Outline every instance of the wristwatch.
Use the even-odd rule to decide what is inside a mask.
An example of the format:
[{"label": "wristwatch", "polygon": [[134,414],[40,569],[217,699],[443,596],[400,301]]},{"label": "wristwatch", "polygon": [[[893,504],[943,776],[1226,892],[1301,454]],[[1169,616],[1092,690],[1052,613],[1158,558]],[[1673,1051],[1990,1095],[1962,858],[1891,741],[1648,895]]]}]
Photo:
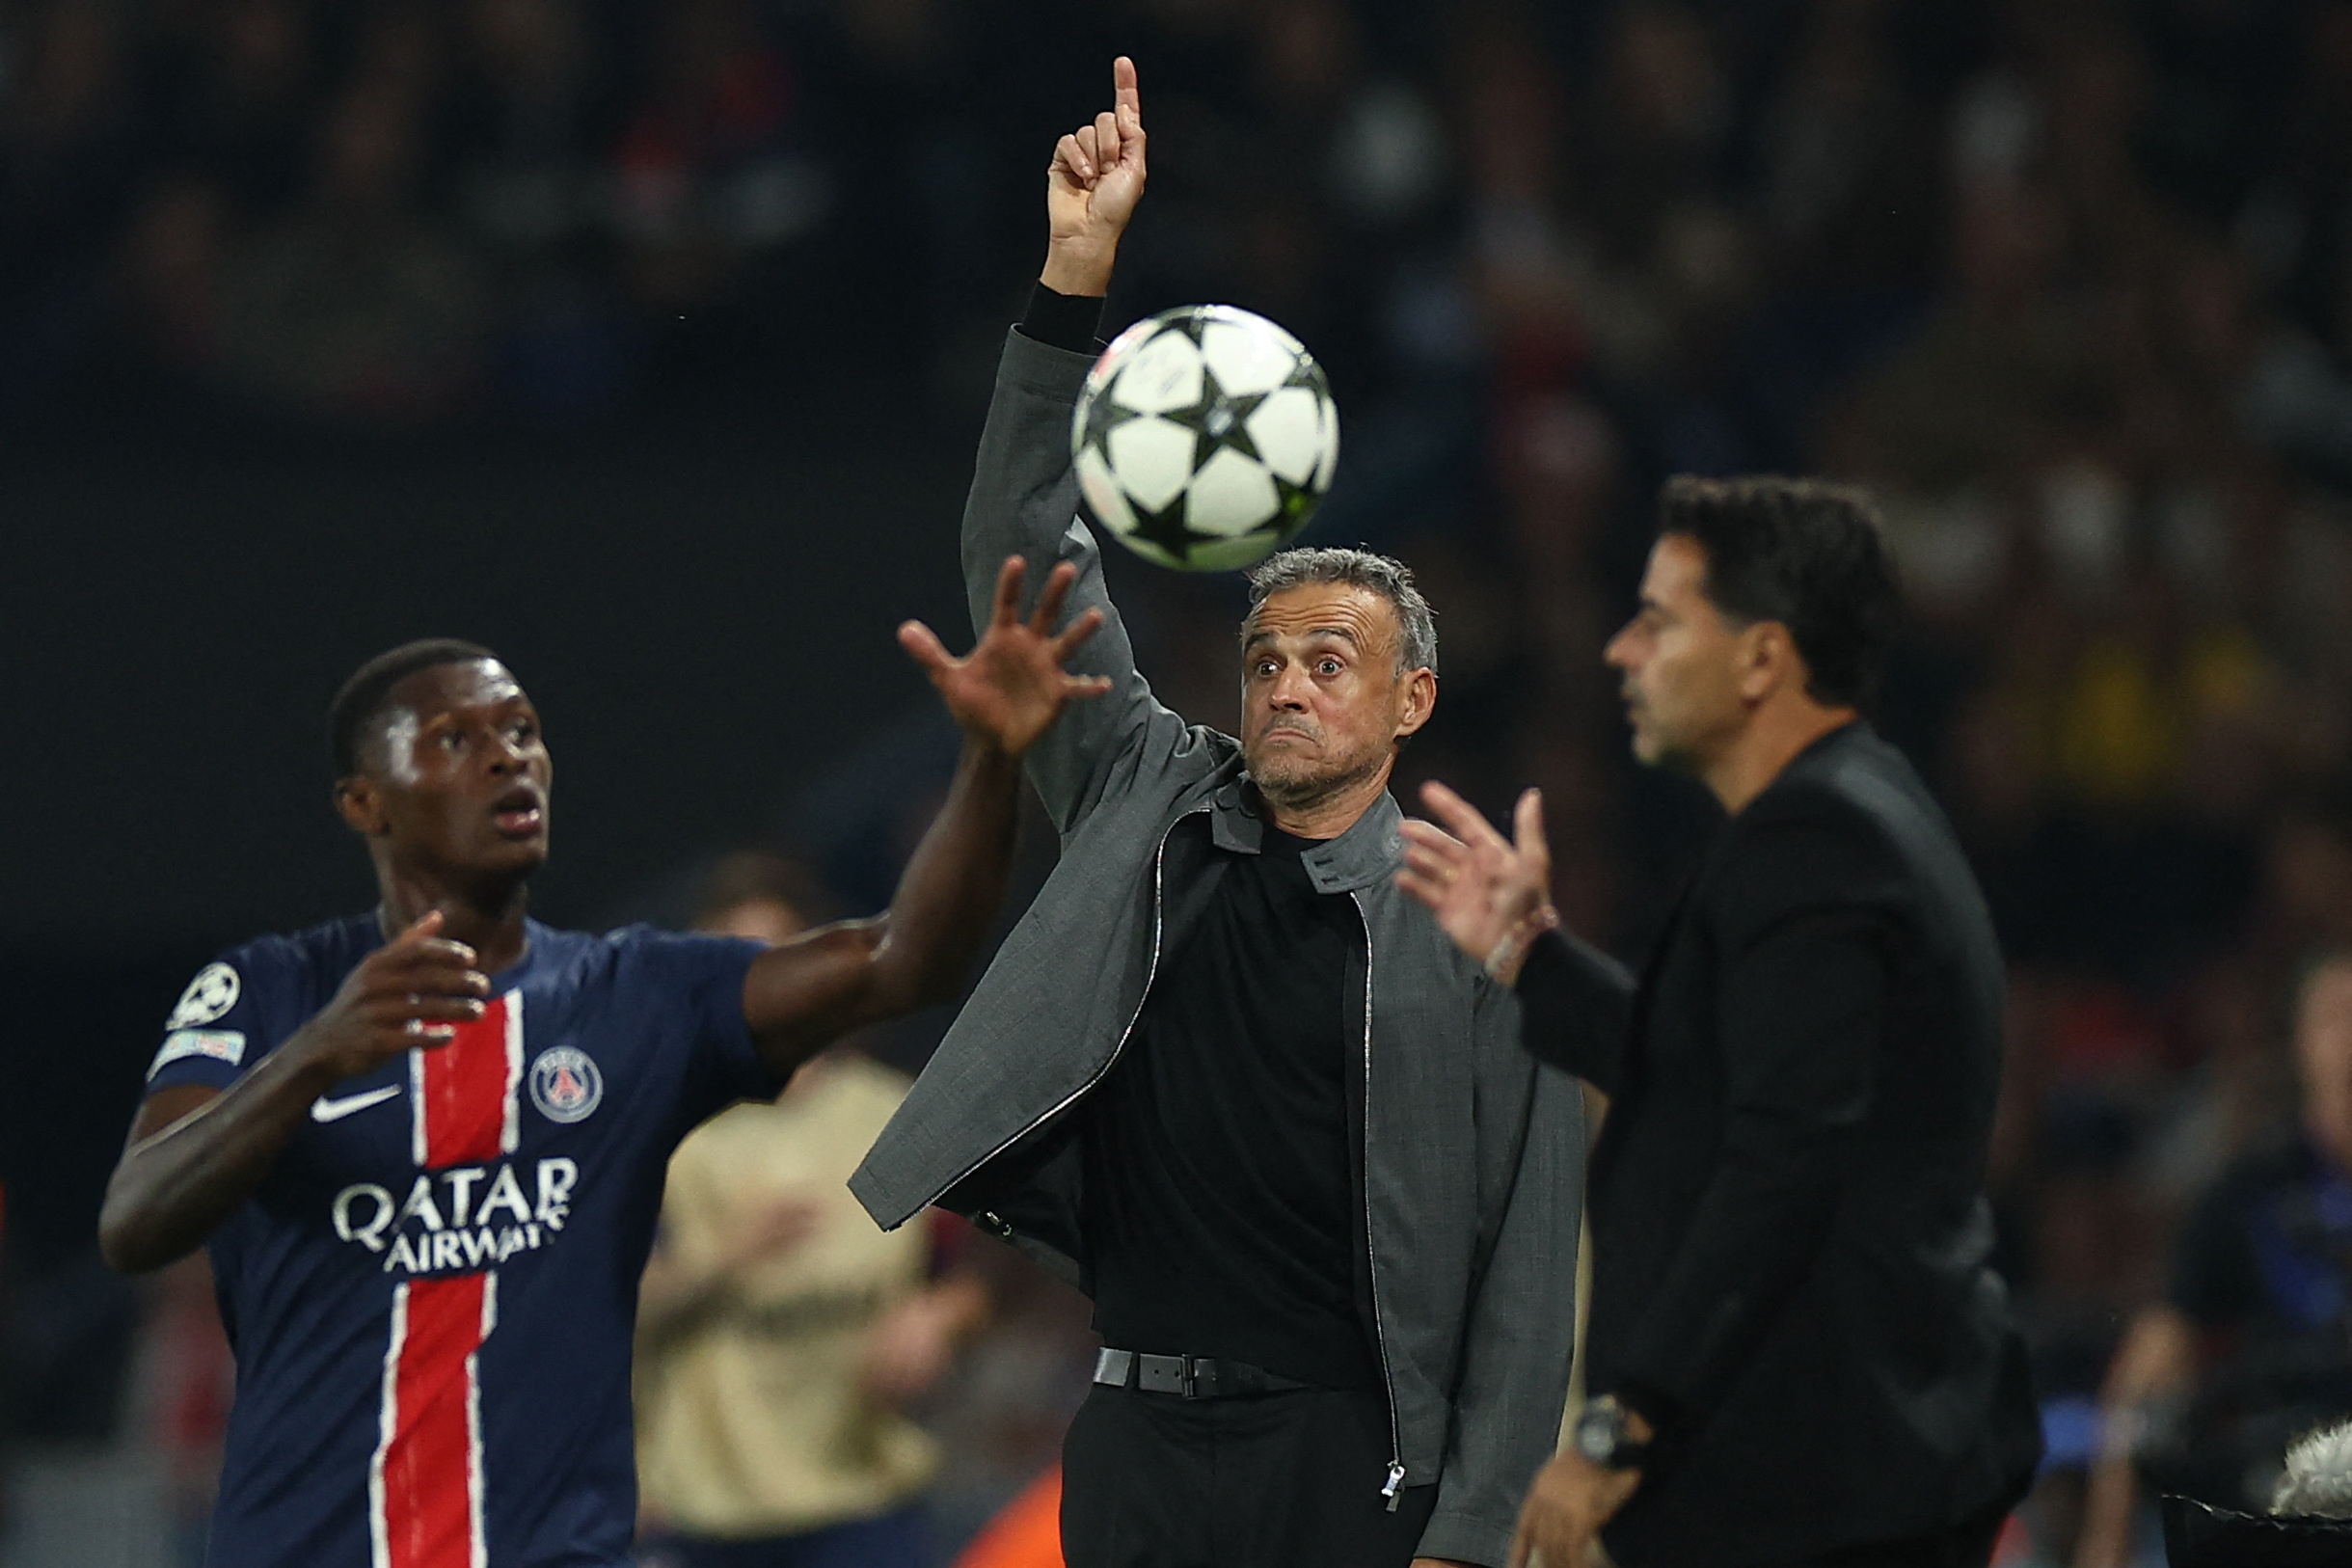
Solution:
[{"label": "wristwatch", "polygon": [[1603,1395],[1586,1403],[1574,1425],[1572,1442],[1579,1455],[1596,1466],[1612,1471],[1638,1468],[1649,1453],[1653,1443],[1636,1440],[1629,1429],[1629,1413],[1614,1395]]}]

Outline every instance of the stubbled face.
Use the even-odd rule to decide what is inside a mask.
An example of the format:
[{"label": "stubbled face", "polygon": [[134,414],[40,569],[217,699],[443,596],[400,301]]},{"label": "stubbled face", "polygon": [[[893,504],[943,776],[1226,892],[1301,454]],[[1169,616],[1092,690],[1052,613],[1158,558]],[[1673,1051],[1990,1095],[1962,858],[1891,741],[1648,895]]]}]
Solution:
[{"label": "stubbled face", "polygon": [[1377,776],[1392,763],[1396,741],[1420,727],[1434,703],[1435,676],[1426,669],[1399,671],[1397,650],[1401,630],[1393,606],[1377,592],[1345,583],[1313,583],[1269,595],[1245,623],[1242,743],[1250,773],[1263,795],[1279,804],[1303,806],[1337,795],[1355,783]]},{"label": "stubbled face", "polygon": [[404,677],[392,690],[389,716],[365,754],[363,771],[340,785],[340,808],[356,828],[388,841],[396,859],[447,874],[509,876],[533,872],[548,858],[552,764],[535,710],[510,673],[496,661],[472,661],[433,666]]},{"label": "stubbled face", "polygon": [[1728,622],[1704,593],[1705,558],[1703,548],[1688,536],[1668,533],[1659,538],[1650,554],[1640,588],[1639,609],[1607,645],[1604,660],[1619,673],[1636,758],[1645,763],[1695,771],[1738,735],[1749,712],[1740,683],[1748,662],[1747,631]]},{"label": "stubbled face", "polygon": [[2326,962],[2313,971],[2305,984],[2296,1019],[2295,1043],[2302,1079],[2305,1123],[2312,1139],[2329,1153],[2341,1171],[2352,1172],[2352,960],[2338,959]]}]

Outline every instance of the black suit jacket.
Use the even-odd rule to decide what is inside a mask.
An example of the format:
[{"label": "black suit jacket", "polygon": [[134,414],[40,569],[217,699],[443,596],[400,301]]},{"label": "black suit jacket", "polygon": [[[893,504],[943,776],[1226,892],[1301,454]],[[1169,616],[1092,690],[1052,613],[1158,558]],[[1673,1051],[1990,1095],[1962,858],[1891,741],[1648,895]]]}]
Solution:
[{"label": "black suit jacket", "polygon": [[1857,722],[1817,741],[1718,834],[1636,987],[1616,963],[1583,943],[1551,935],[1537,944],[1518,983],[1528,1049],[1594,1083],[1612,1098],[1587,1190],[1594,1242],[1586,1385],[1663,1419],[1667,1443],[1604,1540],[1626,1566],[1779,1564],[1843,1546],[1920,1536],[1958,1525],[2023,1492],[2040,1450],[2038,1421],[2002,1284],[1987,1267],[1992,1230],[1981,1187],[1998,1084],[2004,981],[1999,954],[1983,899],[1940,811],[1898,750]]}]

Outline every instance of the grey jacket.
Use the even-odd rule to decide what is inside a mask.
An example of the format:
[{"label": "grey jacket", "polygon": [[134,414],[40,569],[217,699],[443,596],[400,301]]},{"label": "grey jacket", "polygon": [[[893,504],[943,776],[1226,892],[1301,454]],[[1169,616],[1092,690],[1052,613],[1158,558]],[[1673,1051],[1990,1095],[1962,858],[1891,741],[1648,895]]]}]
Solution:
[{"label": "grey jacket", "polygon": [[[1077,513],[1068,430],[1089,361],[1014,332],[1005,351],[963,522],[962,559],[975,624],[986,623],[999,565],[1014,553],[1040,567],[1058,556],[1080,566],[1069,612],[1100,607],[1107,619],[1074,665],[1113,679],[1111,694],[1069,710],[1029,757],[1030,773],[1061,833],[1060,863],[984,977],[926,1069],[852,1180],[852,1193],[886,1229],[939,1202],[1083,1284],[1076,1151],[1067,1113],[1110,1071],[1215,848],[1254,854],[1261,829],[1237,742],[1161,706],[1134,666],[1131,643],[1106,594],[1095,542]],[[1349,1037],[1363,1040],[1362,1080],[1351,1088],[1369,1269],[1367,1310],[1387,1385],[1394,1448],[1387,1487],[1440,1485],[1419,1554],[1500,1568],[1526,1486],[1554,1446],[1573,1348],[1575,1262],[1584,1143],[1581,1095],[1572,1078],[1537,1064],[1519,1045],[1518,1003],[1469,961],[1391,880],[1401,860],[1397,804],[1386,795],[1351,829],[1303,857],[1317,889],[1353,897],[1366,943],[1349,1004]]]}]

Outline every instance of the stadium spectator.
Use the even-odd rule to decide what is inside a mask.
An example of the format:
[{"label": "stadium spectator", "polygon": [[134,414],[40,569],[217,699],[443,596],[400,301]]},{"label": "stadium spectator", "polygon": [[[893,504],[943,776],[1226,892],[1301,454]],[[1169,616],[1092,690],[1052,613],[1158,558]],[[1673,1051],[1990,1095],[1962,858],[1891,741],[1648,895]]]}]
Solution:
[{"label": "stadium spectator", "polygon": [[427,133],[422,88],[403,77],[419,68],[394,43],[377,77],[347,88],[320,125],[311,195],[299,210],[243,246],[225,270],[219,317],[221,370],[230,383],[297,409],[324,415],[397,421],[435,417],[479,392],[486,319],[485,279],[468,246],[419,207],[416,190]]},{"label": "stadium spectator", "polygon": [[2257,1512],[2266,1505],[2290,1438],[2352,1412],[2352,1357],[2345,1338],[2352,1312],[2352,960],[2338,955],[2315,963],[2302,984],[2292,1030],[2301,1092],[2301,1136],[2241,1159],[2203,1196],[2182,1231],[2164,1301],[2140,1312],[2124,1338],[2103,1390],[2101,1438],[2093,1473],[2076,1568],[2117,1568],[2132,1560],[2141,1477],[2219,1507]]},{"label": "stadium spectator", "polygon": [[[693,1131],[671,1156],[657,1241],[640,1291],[635,1398],[641,1507],[650,1527],[638,1559],[649,1568],[812,1568],[852,1561],[865,1568],[928,1568],[934,1559],[922,1498],[938,1466],[936,1446],[903,1412],[935,1386],[988,1308],[987,1285],[971,1271],[935,1272],[932,1255],[945,1226],[879,1232],[846,1191],[848,1176],[905,1095],[908,1079],[841,1044],[803,1066],[774,1101],[739,1103]],[[805,871],[773,855],[752,851],[726,857],[712,875],[695,929],[775,944],[806,929],[821,908]]]}]

